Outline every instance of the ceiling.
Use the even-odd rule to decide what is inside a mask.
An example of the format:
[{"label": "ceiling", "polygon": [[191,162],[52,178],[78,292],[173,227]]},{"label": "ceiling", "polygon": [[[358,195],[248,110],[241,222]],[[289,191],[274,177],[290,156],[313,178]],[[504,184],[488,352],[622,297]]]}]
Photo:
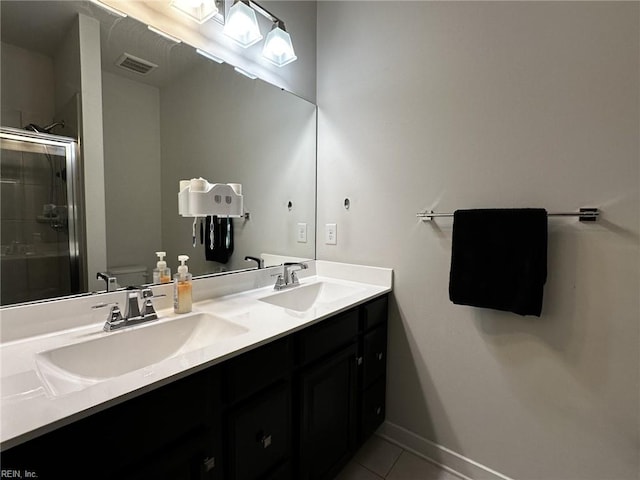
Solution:
[{"label": "ceiling", "polygon": [[[53,57],[70,29],[79,13],[95,18],[100,22],[102,69],[137,81],[160,87],[171,82],[174,77],[191,68],[198,56],[192,47],[172,42],[148,30],[145,25],[131,18],[122,18],[109,13],[87,1],[29,1],[1,0],[0,11],[2,41],[20,47]],[[146,75],[134,74],[119,67],[114,64],[125,52],[160,66]]]}]

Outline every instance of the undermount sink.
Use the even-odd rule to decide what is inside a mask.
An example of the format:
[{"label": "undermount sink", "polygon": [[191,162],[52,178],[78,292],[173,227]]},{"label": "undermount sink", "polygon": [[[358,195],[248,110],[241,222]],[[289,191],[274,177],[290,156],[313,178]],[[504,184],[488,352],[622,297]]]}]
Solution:
[{"label": "undermount sink", "polygon": [[188,316],[182,316],[169,320],[150,323],[106,334],[98,338],[38,353],[36,359],[38,371],[53,394],[57,395],[79,390],[93,384],[153,365],[164,360],[248,332],[247,328],[216,316],[205,313],[196,313]]},{"label": "undermount sink", "polygon": [[287,309],[299,312],[304,312],[317,305],[331,303],[345,298],[358,292],[359,288],[347,285],[330,283],[321,281],[316,283],[306,284],[290,287],[290,289],[272,294],[259,299],[261,301]]}]

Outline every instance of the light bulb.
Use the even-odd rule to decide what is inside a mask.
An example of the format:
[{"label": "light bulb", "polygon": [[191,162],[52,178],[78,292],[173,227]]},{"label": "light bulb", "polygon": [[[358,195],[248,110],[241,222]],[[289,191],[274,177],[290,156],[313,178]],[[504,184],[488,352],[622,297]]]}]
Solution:
[{"label": "light bulb", "polygon": [[223,32],[244,48],[246,48],[258,42],[263,38],[259,30],[255,12],[246,4],[241,1],[237,1],[230,9],[224,28]]},{"label": "light bulb", "polygon": [[219,12],[215,0],[172,0],[171,6],[182,13],[185,14],[197,22],[201,24],[208,20]]},{"label": "light bulb", "polygon": [[290,35],[282,28],[277,23],[267,36],[262,54],[269,61],[279,67],[289,64],[297,59],[292,44]]}]

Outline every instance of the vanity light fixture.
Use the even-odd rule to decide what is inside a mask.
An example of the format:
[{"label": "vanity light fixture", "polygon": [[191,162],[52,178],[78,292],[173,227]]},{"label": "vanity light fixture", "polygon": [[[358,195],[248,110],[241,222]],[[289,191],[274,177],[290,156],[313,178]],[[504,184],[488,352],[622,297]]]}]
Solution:
[{"label": "vanity light fixture", "polygon": [[258,77],[238,67],[234,67],[234,70],[239,73],[253,80],[257,79]]},{"label": "vanity light fixture", "polygon": [[200,49],[196,49],[196,52],[202,56],[220,64],[224,63],[224,60],[210,53]]},{"label": "vanity light fixture", "polygon": [[273,22],[273,28],[267,35],[262,53],[265,59],[279,67],[289,64],[297,59],[293,47],[290,34],[285,29],[284,22],[252,0],[236,0],[234,4],[229,11],[228,17],[223,32],[230,37],[244,48],[251,46],[263,38],[260,32],[254,11]]},{"label": "vanity light fixture", "polygon": [[146,27],[151,31],[173,42],[178,43],[182,43],[182,40],[163,31],[157,28],[150,25]]},{"label": "vanity light fixture", "polygon": [[254,10],[250,7],[250,3],[243,0],[237,0],[230,9],[224,27],[223,32],[242,47],[247,48],[264,38],[260,32]]},{"label": "vanity light fixture", "polygon": [[180,12],[188,16],[200,24],[204,23],[218,13],[219,10],[216,4],[216,0],[171,0],[171,6]]},{"label": "vanity light fixture", "polygon": [[91,2],[92,3],[109,12],[117,16],[119,16],[125,18],[127,17],[127,14],[108,5],[98,0],[90,0]]}]

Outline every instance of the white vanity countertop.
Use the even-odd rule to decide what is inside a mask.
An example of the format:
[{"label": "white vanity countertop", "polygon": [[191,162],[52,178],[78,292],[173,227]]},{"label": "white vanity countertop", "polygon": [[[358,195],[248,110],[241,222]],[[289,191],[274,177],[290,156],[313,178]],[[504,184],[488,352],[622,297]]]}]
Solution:
[{"label": "white vanity countertop", "polygon": [[[0,346],[1,375],[0,394],[0,431],[2,451],[46,432],[215,364],[258,346],[306,327],[328,317],[391,291],[393,272],[389,269],[316,261],[312,261],[309,269],[300,272],[300,286],[282,292],[321,282],[339,294],[304,311],[292,310],[265,302],[261,298],[274,294],[271,275],[280,269],[256,270],[194,281],[194,302],[192,314],[176,315],[171,307],[172,286],[153,287],[155,293],[168,295],[155,301],[159,320],[111,332],[102,332],[106,309],[92,310],[88,306],[103,300],[124,302],[124,292],[117,292],[101,297],[89,296],[5,309],[0,312],[2,339]],[[36,360],[40,353],[64,346],[140,330],[138,339],[145,338],[144,329],[166,322],[177,321],[199,313],[207,313],[234,324],[240,332],[218,341],[191,347],[154,363],[118,376],[81,383],[67,382],[64,389],[56,391],[56,386],[46,380],[42,365]],[[247,285],[265,285],[269,286],[247,289]],[[136,348],[145,349],[145,344],[136,344]]]}]

